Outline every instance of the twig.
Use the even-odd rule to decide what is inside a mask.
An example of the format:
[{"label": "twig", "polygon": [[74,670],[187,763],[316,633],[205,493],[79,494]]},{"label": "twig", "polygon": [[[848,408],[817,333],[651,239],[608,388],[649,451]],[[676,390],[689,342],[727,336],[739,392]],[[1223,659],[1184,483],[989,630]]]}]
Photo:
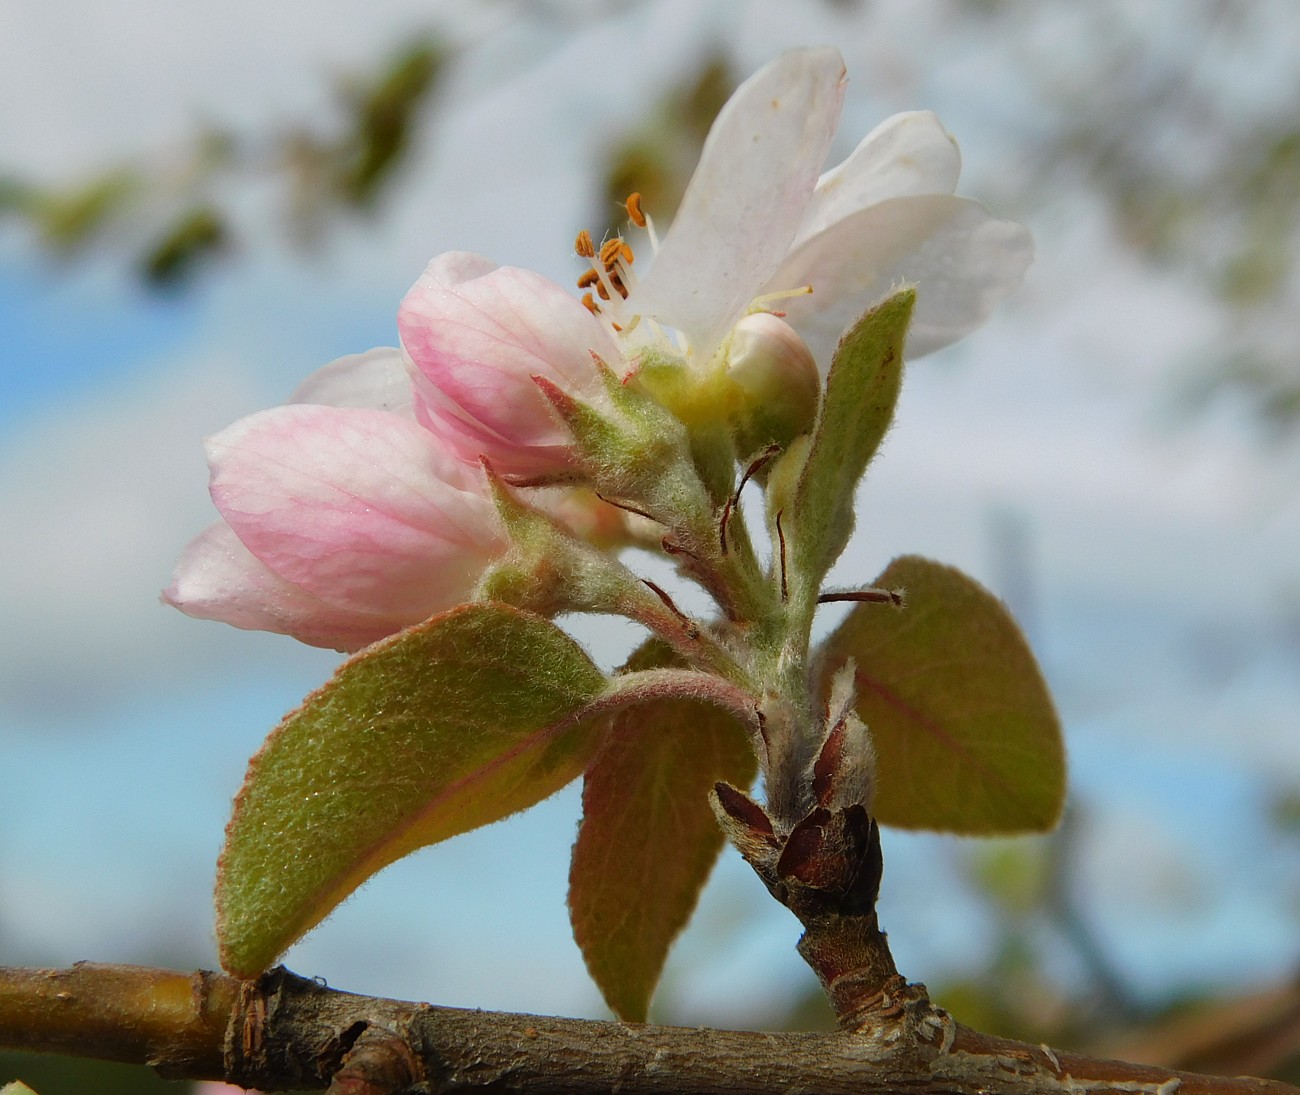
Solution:
[{"label": "twig", "polygon": [[397,1095],[391,1084],[411,1081],[410,1092],[504,1091],[588,1095],[618,1090],[626,1095],[775,1095],[795,1090],[815,1095],[876,1095],[905,1089],[915,1095],[988,1091],[1065,1095],[1146,1092],[1163,1095],[1300,1095],[1300,1089],[1272,1081],[1219,1078],[1095,1059],[977,1034],[946,1020],[921,1028],[918,1039],[899,1037],[914,1027],[888,1023],[855,1032],[780,1034],[646,1026],[444,1008],[347,994],[277,969],[250,983],[204,972],[190,975],[139,967],[82,964],[63,970],[0,969],[0,1046],[151,1064],[166,1078],[221,1080],[264,1090],[323,1089],[350,1063],[377,1047],[384,1069],[398,1062],[397,1074],[367,1075],[370,1091]]}]

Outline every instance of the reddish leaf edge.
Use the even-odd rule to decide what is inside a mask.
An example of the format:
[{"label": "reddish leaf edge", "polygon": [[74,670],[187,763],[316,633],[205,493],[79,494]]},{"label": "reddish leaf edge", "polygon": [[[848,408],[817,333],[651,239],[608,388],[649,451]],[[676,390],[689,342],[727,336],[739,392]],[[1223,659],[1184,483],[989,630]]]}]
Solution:
[{"label": "reddish leaf edge", "polygon": [[[283,937],[289,941],[260,968],[244,968],[227,952],[222,881],[232,832],[239,818],[243,792],[237,795],[217,865],[216,935],[222,968],[235,976],[255,977],[271,966],[286,949],[316,927],[365,882],[379,872],[417,849],[386,859],[383,853],[426,820],[433,808],[451,793],[486,777],[524,751],[542,745],[585,722],[607,719],[638,704],[665,699],[691,699],[720,706],[738,716],[756,736],[759,730],[754,700],[742,687],[714,675],[692,670],[668,668],[626,672],[607,678],[606,691],[564,717],[543,727],[478,769],[445,788],[434,801],[387,833],[386,839],[360,858],[341,883],[323,887],[301,906],[307,911]],[[414,631],[434,627],[456,616],[476,612],[487,606],[524,619],[543,620],[547,618],[497,601],[463,603],[357,651],[337,667],[330,680],[307,695],[300,704],[282,718],[249,762],[244,784],[248,783],[280,726],[313,703],[330,688],[336,675],[352,663],[403,641]],[[540,803],[540,799],[496,820],[518,813]],[[586,653],[574,639],[575,646]]]},{"label": "reddish leaf edge", "polygon": [[[1037,676],[1057,728],[1057,758],[1062,769],[1062,793],[1057,797],[1053,813],[1024,826],[1000,828],[995,831],[957,828],[950,825],[931,825],[900,823],[883,818],[878,819],[881,826],[908,831],[944,833],[959,836],[989,837],[1039,835],[1050,832],[1061,822],[1068,795],[1068,761],[1061,736],[1060,717],[1036,655],[1011,611],[991,590],[959,568],[915,554],[905,554],[892,560],[875,580],[874,586],[887,585],[884,578],[900,563],[921,562],[960,574],[979,592],[996,602],[1006,614],[1016,631],[1024,654]],[[955,753],[1010,799],[1022,802],[1016,788],[937,722],[925,715],[864,669],[862,661],[856,660],[854,682],[857,693],[870,692],[928,735]],[[814,674],[823,692],[828,692],[833,674],[846,663],[847,657],[832,665],[825,655],[834,636],[833,632],[825,641],[824,650],[818,654]],[[913,616],[912,627],[937,610],[933,605],[926,611],[907,603],[906,608]],[[859,714],[869,726],[869,720],[859,710]],[[855,613],[866,606],[855,606]]]}]

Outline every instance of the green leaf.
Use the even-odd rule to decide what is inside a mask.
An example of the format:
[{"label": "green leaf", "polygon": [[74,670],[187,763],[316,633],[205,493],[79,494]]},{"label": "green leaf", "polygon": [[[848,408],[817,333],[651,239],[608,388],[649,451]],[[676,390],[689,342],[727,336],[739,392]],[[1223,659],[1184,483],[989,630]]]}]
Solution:
[{"label": "green leaf", "polygon": [[373,204],[383,183],[394,171],[407,151],[420,108],[426,103],[447,60],[447,50],[437,41],[425,40],[409,44],[391,60],[375,86],[358,96],[355,105],[355,129],[338,182],[346,199],[359,206]]},{"label": "green leaf", "polygon": [[882,824],[976,835],[1049,830],[1059,818],[1065,795],[1065,761],[1059,723],[1045,682],[1021,631],[1000,600],[958,570],[919,557],[907,556],[894,560],[873,584],[886,589],[904,588],[905,607],[860,603],[827,640],[819,659],[823,688],[828,689],[831,675],[851,657],[856,663],[857,712],[869,728],[877,755],[877,790],[872,811]]},{"label": "green leaf", "polygon": [[97,176],[84,183],[62,191],[47,191],[33,194],[28,208],[48,245],[59,250],[69,251],[85,244],[108,223],[111,218],[120,214],[138,193],[140,182],[133,172],[125,169],[113,169]]},{"label": "green leaf", "polygon": [[[708,801],[708,792],[719,779],[746,788],[754,781],[757,764],[744,727],[732,714],[698,701],[659,698],[620,711],[584,780],[584,813],[572,860],[569,901],[574,934],[589,970],[612,1010],[625,1021],[643,1021],[671,944],[688,921],[724,841]],[[664,644],[652,640],[635,653],[626,668],[635,670],[675,664]]]},{"label": "green leaf", "polygon": [[228,230],[220,213],[213,207],[201,205],[187,211],[167,228],[166,232],[152,244],[140,261],[140,269],[145,281],[156,288],[175,288],[190,279],[201,266],[228,246]]},{"label": "green leaf", "polygon": [[796,489],[792,513],[786,513],[784,525],[789,551],[788,563],[795,599],[814,599],[825,574],[842,551],[852,531],[855,488],[878,448],[892,419],[902,377],[904,340],[915,300],[914,290],[903,290],[866,313],[843,335],[832,359],[822,411],[814,431],[812,444]]},{"label": "green leaf", "polygon": [[604,720],[583,720],[584,708],[606,688],[606,678],[569,636],[544,619],[495,603],[465,605],[398,634],[354,656],[279,725],[253,760],[236,804],[217,874],[217,932],[223,967],[244,978],[259,973],[370,876],[414,850],[503,818],[542,800],[580,774],[595,749]]}]

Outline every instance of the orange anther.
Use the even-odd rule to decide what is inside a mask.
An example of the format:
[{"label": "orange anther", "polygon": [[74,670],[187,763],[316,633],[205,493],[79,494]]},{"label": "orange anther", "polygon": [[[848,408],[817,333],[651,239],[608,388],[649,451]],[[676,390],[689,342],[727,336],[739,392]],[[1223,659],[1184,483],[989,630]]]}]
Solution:
[{"label": "orange anther", "polygon": [[647,220],[642,208],[642,195],[638,192],[634,192],[628,196],[625,204],[629,217],[637,227],[646,228]]},{"label": "orange anther", "polygon": [[621,255],[621,249],[624,245],[622,239],[616,236],[604,242],[601,246],[599,254],[600,260],[608,271],[613,264]]},{"label": "orange anther", "polygon": [[581,275],[577,281],[577,287],[581,289],[585,289],[597,283],[599,279],[599,275],[594,268],[589,268],[586,272]]},{"label": "orange anther", "polygon": [[590,234],[586,229],[579,231],[575,241],[575,251],[580,257],[587,258],[593,258],[596,254],[596,250]]},{"label": "orange anther", "polygon": [[596,305],[592,293],[588,292],[583,294],[580,302],[593,314],[599,314],[599,307]]}]

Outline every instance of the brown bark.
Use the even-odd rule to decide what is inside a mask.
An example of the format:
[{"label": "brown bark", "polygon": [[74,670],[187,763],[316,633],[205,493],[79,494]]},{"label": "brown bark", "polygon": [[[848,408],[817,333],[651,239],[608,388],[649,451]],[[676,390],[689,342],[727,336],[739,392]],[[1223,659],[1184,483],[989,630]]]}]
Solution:
[{"label": "brown bark", "polygon": [[930,1005],[918,985],[882,995],[867,1027],[829,1034],[781,1034],[674,1028],[482,1012],[355,996],[276,969],[253,983],[204,972],[189,975],[136,967],[83,964],[64,970],[0,969],[0,1048],[57,1052],[149,1064],[169,1078],[222,1079],[264,1091],[330,1088],[338,1095],[386,1095],[475,1091],[594,1095],[617,1090],[625,1095],[776,1095],[796,1091],[824,1095],[896,1092],[973,1094],[992,1092],[1080,1095],[1083,1091],[1166,1095],[1300,1095],[1300,1089],[1267,1080],[1218,1078],[1078,1056],[970,1032]]}]

